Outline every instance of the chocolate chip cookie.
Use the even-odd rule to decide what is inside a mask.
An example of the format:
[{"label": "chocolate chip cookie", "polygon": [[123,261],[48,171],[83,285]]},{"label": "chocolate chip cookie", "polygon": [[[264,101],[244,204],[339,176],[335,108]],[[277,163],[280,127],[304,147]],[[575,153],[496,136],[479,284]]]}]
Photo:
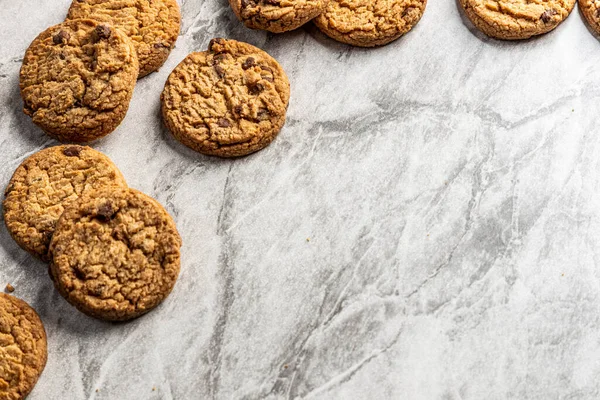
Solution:
[{"label": "chocolate chip cookie", "polygon": [[540,1],[518,0],[498,0],[494,1],[480,0],[459,0],[467,16],[477,28],[487,35],[498,39],[511,40],[526,39],[536,35],[547,33],[557,27],[571,12],[575,4],[575,0],[548,0]]},{"label": "chocolate chip cookie", "polygon": [[121,30],[134,42],[139,62],[139,78],[159,69],[163,65],[174,46],[179,34],[181,17],[179,7],[176,0],[73,0],[66,19],[89,18],[103,23],[107,23]]},{"label": "chocolate chip cookie", "polygon": [[265,52],[251,45],[233,40],[214,39],[210,42],[208,51],[189,54],[170,74],[161,96],[163,117],[166,125],[176,138],[185,145],[201,153],[223,157],[233,157],[246,155],[266,147],[276,136],[284,124],[290,92],[287,76],[279,64]]},{"label": "chocolate chip cookie", "polygon": [[133,42],[124,34],[109,25],[87,20],[73,20],[51,27],[39,35],[27,49],[20,72],[20,87],[24,105],[24,112],[32,118],[34,122],[50,135],[61,141],[72,142],[88,142],[109,134],[120,124],[126,114],[136,81],[138,72],[138,62]]},{"label": "chocolate chip cookie", "polygon": [[50,245],[51,264],[50,273],[58,290],[65,299],[85,314],[101,319],[115,321],[132,319],[150,311],[167,297],[177,280],[180,268],[180,254],[181,240],[173,220],[159,203],[142,193],[133,189],[110,187],[86,194],[67,207],[59,220]]},{"label": "chocolate chip cookie", "polygon": [[370,47],[388,44],[408,32],[421,18],[425,10],[426,0],[331,0],[323,13],[313,20],[316,26],[326,35],[338,41],[355,46]]},{"label": "chocolate chip cookie", "polygon": [[47,341],[44,327],[37,313],[25,302],[10,295],[0,293],[0,399],[13,400],[23,399],[31,392],[38,380],[47,362]]},{"label": "chocolate chip cookie", "polygon": [[266,30],[275,33],[279,33],[295,29],[303,25],[323,12],[329,0],[229,0],[232,8],[237,17],[249,28]]},{"label": "chocolate chip cookie", "polygon": [[82,195],[92,190],[111,185],[126,187],[127,185],[121,173],[107,156],[88,147],[72,145],[47,148],[27,158],[16,170],[5,191],[5,198],[3,203],[5,223],[13,239],[24,249],[42,259],[47,260],[48,247],[57,222],[65,207]]},{"label": "chocolate chip cookie", "polygon": [[600,1],[592,0],[579,0],[578,3],[581,11],[590,27],[598,34],[600,34]]}]

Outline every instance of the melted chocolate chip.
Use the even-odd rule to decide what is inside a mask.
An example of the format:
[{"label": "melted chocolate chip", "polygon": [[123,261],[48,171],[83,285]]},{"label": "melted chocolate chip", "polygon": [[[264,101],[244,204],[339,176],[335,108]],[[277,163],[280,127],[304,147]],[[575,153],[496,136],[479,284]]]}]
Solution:
[{"label": "melted chocolate chip", "polygon": [[66,59],[66,55],[65,54],[61,52],[60,54],[59,52],[59,57],[61,60],[65,60]]},{"label": "melted chocolate chip", "polygon": [[222,50],[217,47],[223,46],[225,43],[224,39],[220,38],[213,38],[209,43],[208,49],[212,52],[219,53],[223,52],[223,50]]},{"label": "melted chocolate chip", "polygon": [[551,21],[552,17],[553,16],[557,14],[557,11],[554,9],[548,9],[541,14],[540,19],[545,23],[547,23]]},{"label": "melted chocolate chip", "polygon": [[242,64],[242,69],[245,70],[255,66],[256,64],[256,62],[254,58],[252,57],[248,57]]},{"label": "melted chocolate chip", "polygon": [[270,5],[278,5],[280,4],[280,0],[263,0],[264,3]]},{"label": "melted chocolate chip", "polygon": [[228,119],[224,118],[221,118],[217,121],[217,125],[220,127],[226,128],[231,127],[231,123]]},{"label": "melted chocolate chip", "polygon": [[241,0],[241,5],[242,9],[248,8],[249,7],[254,6],[256,5],[255,1],[251,0]]},{"label": "melted chocolate chip", "polygon": [[156,43],[152,46],[156,49],[165,48],[163,49],[168,49],[171,47],[167,45],[162,43]]},{"label": "melted chocolate chip", "polygon": [[79,157],[80,154],[83,149],[83,147],[81,146],[70,146],[63,149],[63,154],[70,157]]},{"label": "melted chocolate chip", "polygon": [[215,71],[218,76],[218,77],[222,79],[225,75],[226,73],[224,68],[223,68],[219,65],[214,65],[213,67]]},{"label": "melted chocolate chip", "polygon": [[112,204],[108,202],[103,204],[98,208],[98,209],[96,214],[97,218],[105,222],[107,222],[116,214],[116,210],[114,210]]},{"label": "melted chocolate chip", "polygon": [[270,113],[268,109],[260,108],[257,114],[257,116],[260,121],[268,119],[270,117]]},{"label": "melted chocolate chip", "polygon": [[216,54],[213,58],[213,65],[218,64],[216,63],[220,63],[223,61],[227,58],[227,55],[222,53],[218,54]]},{"label": "melted chocolate chip", "polygon": [[112,33],[111,28],[105,25],[97,25],[95,29],[95,34],[98,40],[109,39]]},{"label": "melted chocolate chip", "polygon": [[71,35],[67,32],[62,30],[53,36],[53,43],[57,45],[65,43],[69,40],[70,36]]},{"label": "melted chocolate chip", "polygon": [[240,116],[241,115],[243,111],[243,107],[240,105],[236,105],[233,110],[235,115],[238,116]]},{"label": "melted chocolate chip", "polygon": [[259,83],[249,84],[249,92],[253,94],[257,94],[261,93],[264,89],[264,86],[261,84]]}]

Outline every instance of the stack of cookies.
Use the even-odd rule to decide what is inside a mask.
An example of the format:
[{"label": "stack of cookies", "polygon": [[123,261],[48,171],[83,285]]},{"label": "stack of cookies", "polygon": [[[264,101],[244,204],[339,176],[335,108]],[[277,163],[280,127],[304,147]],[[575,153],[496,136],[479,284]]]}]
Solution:
[{"label": "stack of cookies", "polygon": [[276,33],[293,30],[313,20],[316,26],[324,33],[335,40],[356,46],[369,47],[384,45],[390,43],[410,30],[420,19],[425,9],[426,0],[265,0],[230,0],[230,4],[237,17],[249,28],[265,30]]},{"label": "stack of cookies", "polygon": [[66,300],[87,315],[109,321],[123,321],[137,317],[151,310],[166,298],[175,284],[179,273],[181,240],[173,220],[157,201],[138,191],[128,187],[121,173],[108,157],[88,147],[69,145],[48,148],[29,157],[16,170],[5,191],[4,208],[4,219],[11,236],[24,249],[50,264],[50,275],[57,289]]},{"label": "stack of cookies", "polygon": [[39,126],[51,136],[63,142],[89,142],[113,132],[126,115],[137,79],[157,70],[166,60],[178,37],[180,26],[180,12],[176,0],[74,0],[70,8],[65,22],[48,28],[35,39],[26,52],[20,74],[20,87],[24,105],[24,112]]}]

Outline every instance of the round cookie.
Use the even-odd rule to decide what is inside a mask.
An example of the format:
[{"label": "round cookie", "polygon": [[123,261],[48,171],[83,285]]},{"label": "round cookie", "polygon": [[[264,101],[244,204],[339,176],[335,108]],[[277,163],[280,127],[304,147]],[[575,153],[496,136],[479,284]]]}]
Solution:
[{"label": "round cookie", "polygon": [[499,0],[492,2],[484,0],[459,0],[467,16],[476,27],[490,37],[507,40],[513,40],[526,39],[536,35],[547,33],[557,27],[571,12],[575,4],[575,0],[550,0],[540,1],[518,0]]},{"label": "round cookie", "polygon": [[58,223],[50,245],[51,262],[50,273],[58,290],[67,301],[89,316],[112,321],[123,321],[137,317],[153,309],[167,297],[177,280],[180,268],[180,255],[181,239],[172,218],[158,202],[137,190],[113,187],[92,192],[80,198],[65,210]]},{"label": "round cookie", "polygon": [[119,29],[132,39],[136,49],[139,62],[139,78],[159,69],[163,65],[174,46],[179,34],[181,17],[179,7],[176,0],[73,0],[66,19],[89,18],[103,23],[107,23]]},{"label": "round cookie", "polygon": [[25,160],[15,171],[5,191],[5,198],[3,204],[5,224],[14,240],[24,249],[42,259],[47,260],[48,247],[57,222],[65,207],[71,203],[81,195],[95,189],[110,185],[128,187],[121,173],[108,157],[101,153],[88,147],[73,145],[62,145],[48,148],[36,153]]},{"label": "round cookie", "polygon": [[251,45],[233,40],[214,39],[210,42],[208,51],[191,53],[175,68],[168,78],[161,96],[163,117],[166,125],[176,139],[185,145],[201,153],[223,157],[233,157],[246,155],[266,147],[276,136],[284,124],[290,93],[289,82],[285,73],[279,64],[265,52]]},{"label": "round cookie", "polygon": [[296,29],[314,18],[323,12],[329,0],[229,0],[232,8],[238,19],[244,23],[248,28],[265,30],[276,33],[279,33]]},{"label": "round cookie", "polygon": [[61,141],[72,142],[88,142],[109,134],[121,123],[127,111],[137,78],[138,70],[138,62],[133,43],[127,36],[108,25],[88,20],[72,20],[49,28],[38,36],[27,49],[20,72],[20,87],[24,105],[24,112],[31,117],[34,122],[50,135]]},{"label": "round cookie", "polygon": [[31,392],[38,380],[47,362],[47,340],[44,327],[37,313],[26,302],[6,294],[0,292],[0,400],[16,400],[23,399]]},{"label": "round cookie", "polygon": [[370,47],[388,44],[408,32],[421,18],[425,10],[426,0],[331,0],[323,13],[313,20],[316,26],[326,35],[340,42],[361,47]]}]

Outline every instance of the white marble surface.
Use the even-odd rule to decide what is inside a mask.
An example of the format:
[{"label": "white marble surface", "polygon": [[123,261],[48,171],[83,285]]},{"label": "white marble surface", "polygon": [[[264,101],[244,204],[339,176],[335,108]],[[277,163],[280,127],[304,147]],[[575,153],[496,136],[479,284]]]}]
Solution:
[{"label": "white marble surface", "polygon": [[[12,241],[3,226],[0,232],[0,287],[12,282],[16,295],[31,303],[42,316],[49,338],[49,362],[30,399],[596,399],[600,397],[600,78],[600,42],[587,28],[578,9],[552,33],[533,40],[511,43],[489,40],[472,28],[453,0],[431,0],[422,20],[412,32],[387,47],[365,50],[335,43],[310,25],[293,33],[274,36],[242,27],[224,1],[183,0],[182,36],[163,70],[139,81],[126,119],[116,132],[93,145],[113,158],[132,186],[155,196],[173,214],[184,239],[182,273],[172,295],[155,312],[127,324],[108,324],[86,317],[67,304],[52,287],[45,265],[29,256]],[[198,155],[175,142],[161,125],[158,97],[169,71],[192,50],[202,50],[215,35],[247,41],[269,51],[289,73],[293,91],[286,126],[271,147],[244,159],[222,160]],[[4,187],[18,164],[30,154],[54,143],[21,112],[17,75],[25,48],[40,31],[64,18],[70,0],[0,0],[0,186]]]}]

